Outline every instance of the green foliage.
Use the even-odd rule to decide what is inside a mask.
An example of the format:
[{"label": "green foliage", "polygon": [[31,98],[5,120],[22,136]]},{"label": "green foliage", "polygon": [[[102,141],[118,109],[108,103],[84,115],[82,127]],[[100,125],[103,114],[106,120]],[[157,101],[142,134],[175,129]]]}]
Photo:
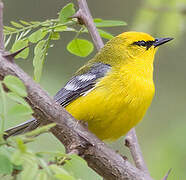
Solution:
[{"label": "green foliage", "polygon": [[9,75],[5,77],[3,81],[3,82],[9,90],[10,90],[18,95],[22,97],[26,97],[27,95],[26,89],[22,81],[18,78],[14,76],[10,75]]},{"label": "green foliage", "polygon": [[[1,99],[3,107],[1,111],[0,112],[1,122],[0,143],[4,143],[3,137],[4,125],[6,121],[7,118],[24,117],[30,116],[33,112],[31,108],[27,102],[24,99],[27,95],[26,87],[24,85],[21,80],[14,76],[9,75],[4,78],[4,80],[0,83],[1,95]],[[7,108],[7,99],[13,100],[16,104],[14,106]],[[10,90],[9,92],[5,92],[3,88],[2,83]]]},{"label": "green foliage", "polygon": [[[28,40],[24,40],[20,39],[22,40],[17,40],[13,45],[10,51],[12,52],[16,52],[16,51],[21,49],[27,46],[28,46],[28,42],[30,42]],[[29,48],[25,48],[22,52],[15,56],[17,57],[14,58],[21,58],[26,59],[28,56],[29,52]]]},{"label": "green foliage", "polygon": [[[0,146],[0,177],[14,173],[14,177],[19,180],[27,179],[32,180],[38,179],[39,180],[49,180],[53,179],[60,180],[69,180],[86,179],[87,176],[91,180],[95,179],[100,180],[101,178],[94,172],[89,168],[88,168],[86,163],[83,159],[76,155],[67,155],[60,152],[34,152],[30,151],[25,143],[25,138],[28,138],[27,134],[19,136],[10,138],[7,140],[8,146],[5,144],[2,146]],[[84,169],[80,171],[81,167]],[[12,175],[8,178],[11,179]],[[46,129],[50,128],[49,127],[45,128]],[[52,127],[52,125],[49,126]]]},{"label": "green foliage", "polygon": [[[64,7],[60,10],[59,15],[57,19],[52,19],[41,22],[39,21],[30,21],[20,20],[17,22],[11,21],[11,26],[4,26],[5,42],[5,46],[7,47],[12,39],[14,39],[14,42],[11,48],[11,52],[14,52],[22,48],[27,47],[27,48],[17,55],[16,58],[21,58],[26,59],[30,52],[31,46],[28,44],[35,44],[33,61],[34,71],[34,77],[35,81],[39,82],[41,77],[44,63],[49,49],[52,45],[52,41],[61,39],[60,33],[67,32],[76,32],[75,38],[67,45],[67,50],[71,53],[78,56],[85,57],[89,55],[93,50],[93,44],[84,39],[80,40],[76,38],[82,33],[88,33],[87,29],[83,26],[78,24],[76,19],[71,18],[75,12],[74,3],[69,3]],[[123,21],[105,20],[98,19],[94,19],[95,25],[100,28],[109,27],[124,26],[127,24]],[[108,39],[112,39],[113,35],[107,32],[102,29],[98,29],[98,31],[103,38]]]},{"label": "green foliage", "polygon": [[13,92],[8,92],[6,93],[7,97],[16,102],[25,106],[29,107],[28,103],[21,97],[15,93]]},{"label": "green foliage", "polygon": [[16,117],[20,117],[30,115],[33,113],[32,109],[28,106],[26,106],[22,104],[17,104],[15,105],[9,109],[8,113],[7,111],[7,116],[9,116],[9,118],[12,118],[16,116]]},{"label": "green foliage", "polygon": [[109,40],[113,38],[114,36],[111,34],[101,29],[97,29],[101,37]]},{"label": "green foliage", "polygon": [[104,20],[97,18],[93,20],[95,21],[94,22],[97,28],[98,27],[112,27],[123,26],[127,25],[126,22],[122,21],[110,20]]},{"label": "green foliage", "polygon": [[94,48],[92,43],[87,40],[83,39],[75,39],[70,42],[69,43],[67,46],[67,50],[73,54],[78,55],[76,56],[84,57],[88,56],[93,50]]},{"label": "green foliage", "polygon": [[63,23],[68,22],[69,18],[75,13],[74,4],[72,3],[67,4],[65,7],[62,8],[59,14],[59,22]]},{"label": "green foliage", "polygon": [[[5,176],[7,180],[13,179],[13,177],[19,180],[27,179],[32,180],[39,179],[37,180],[44,179],[48,180],[52,179],[67,180],[86,179],[88,176],[90,180],[101,179],[98,175],[89,168],[84,160],[79,157],[75,155],[69,156],[63,153],[59,152],[33,152],[27,147],[27,143],[34,141],[36,141],[36,137],[41,134],[50,131],[48,130],[56,125],[54,123],[42,127],[35,130],[26,134],[8,138],[8,139],[0,142],[0,178],[4,178]],[[31,109],[27,102],[23,98],[27,95],[25,86],[23,84],[17,77],[11,76],[6,76],[2,82],[12,91],[4,92],[2,84],[1,87],[1,96],[3,95],[4,99],[2,104],[6,105],[7,98],[14,101],[16,103],[13,107],[6,109],[1,113],[3,117],[11,117],[11,118],[28,115],[32,113]]]},{"label": "green foliage", "polygon": [[28,40],[32,43],[36,43],[41,40],[47,35],[47,30],[46,32],[44,28],[42,28],[38,30],[31,34],[28,38]]},{"label": "green foliage", "polygon": [[36,82],[40,82],[39,81],[41,77],[43,66],[46,55],[47,50],[48,48],[48,44],[50,40],[50,38],[47,42],[47,40],[42,40],[35,46],[34,51],[34,57],[33,61],[34,71],[34,78]]},{"label": "green foliage", "polygon": [[4,154],[0,153],[0,174],[11,174],[13,170],[13,166],[8,156]]}]

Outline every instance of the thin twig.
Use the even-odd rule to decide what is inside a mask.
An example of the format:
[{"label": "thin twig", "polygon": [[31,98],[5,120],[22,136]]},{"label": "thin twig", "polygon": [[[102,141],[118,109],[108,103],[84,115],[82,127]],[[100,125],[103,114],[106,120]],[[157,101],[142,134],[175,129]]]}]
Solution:
[{"label": "thin twig", "polygon": [[172,169],[169,169],[169,170],[162,180],[167,180],[170,173]]},{"label": "thin twig", "polygon": [[4,5],[3,7],[3,2],[0,0],[0,49],[4,49],[4,41],[3,28],[3,9]]},{"label": "thin twig", "polygon": [[129,149],[131,153],[133,159],[137,168],[141,170],[149,175],[149,172],[144,160],[141,149],[140,150],[140,145],[139,145],[135,130],[134,128],[130,130],[127,134],[125,140],[125,144]]},{"label": "thin twig", "polygon": [[77,18],[81,21],[81,25],[83,23],[87,28],[97,49],[99,51],[104,45],[102,40],[99,34],[93,21],[93,19],[91,15],[88,7],[87,4],[86,0],[78,0],[79,10],[77,12],[73,17]]}]

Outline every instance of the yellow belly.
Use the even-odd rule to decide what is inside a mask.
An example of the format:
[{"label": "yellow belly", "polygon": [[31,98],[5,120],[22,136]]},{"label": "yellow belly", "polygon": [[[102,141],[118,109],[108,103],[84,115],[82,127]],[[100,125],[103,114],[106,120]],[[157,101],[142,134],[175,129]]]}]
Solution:
[{"label": "yellow belly", "polygon": [[154,93],[154,86],[152,80],[148,81],[144,80],[143,81],[131,76],[119,77],[113,73],[112,76],[108,76],[102,79],[91,92],[84,96],[82,96],[70,103],[65,109],[76,118],[76,119],[87,122],[89,130],[102,140],[114,140],[125,134],[140,121],[141,121],[147,109],[151,103]]}]

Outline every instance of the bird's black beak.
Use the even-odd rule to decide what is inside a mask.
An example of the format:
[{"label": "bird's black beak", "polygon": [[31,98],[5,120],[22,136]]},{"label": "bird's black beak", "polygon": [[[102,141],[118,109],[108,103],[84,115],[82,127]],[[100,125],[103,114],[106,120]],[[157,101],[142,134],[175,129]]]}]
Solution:
[{"label": "bird's black beak", "polygon": [[170,41],[174,39],[175,38],[156,38],[153,44],[155,47],[159,46]]}]

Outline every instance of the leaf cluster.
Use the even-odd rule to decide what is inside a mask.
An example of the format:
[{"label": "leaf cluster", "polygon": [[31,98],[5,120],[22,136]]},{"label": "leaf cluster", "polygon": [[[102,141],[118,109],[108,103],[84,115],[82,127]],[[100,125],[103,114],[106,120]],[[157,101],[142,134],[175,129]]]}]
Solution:
[{"label": "leaf cluster", "polygon": [[[82,172],[77,172],[76,170],[78,166],[80,166],[87,170],[90,178],[91,176],[95,178],[100,179],[98,175],[95,174],[92,170],[88,168],[86,163],[83,159],[76,155],[67,155],[61,152],[55,151],[57,152],[51,152],[47,151],[41,152],[33,152],[28,149],[25,139],[31,138],[31,135],[26,135],[22,136],[11,138],[7,141],[5,145],[1,145],[0,150],[0,179],[9,179],[26,180],[24,179],[33,180],[75,180],[83,178]],[[45,129],[49,129],[49,127],[45,127]]]},{"label": "leaf cluster", "polygon": [[[34,79],[39,83],[42,73],[43,67],[49,48],[54,46],[55,41],[60,40],[64,32],[74,32],[75,34],[74,38],[67,44],[67,50],[71,53],[77,56],[85,57],[89,55],[94,49],[94,45],[90,41],[78,37],[83,33],[88,33],[88,32],[85,26],[78,23],[77,19],[73,18],[72,17],[75,12],[74,3],[70,3],[63,7],[60,11],[57,19],[51,19],[43,21],[44,22],[38,21],[30,21],[20,20],[17,22],[11,21],[11,26],[4,26],[5,44],[6,48],[12,41],[12,45],[10,49],[11,52],[15,52],[20,49],[26,47],[28,47],[16,56],[16,58],[21,58],[25,59],[28,57],[31,47],[32,43],[34,47],[33,68],[34,66]],[[110,27],[121,26],[127,25],[124,21],[104,20],[96,18],[94,21],[100,35],[102,37],[109,40],[113,37],[113,35],[100,28]]]}]

